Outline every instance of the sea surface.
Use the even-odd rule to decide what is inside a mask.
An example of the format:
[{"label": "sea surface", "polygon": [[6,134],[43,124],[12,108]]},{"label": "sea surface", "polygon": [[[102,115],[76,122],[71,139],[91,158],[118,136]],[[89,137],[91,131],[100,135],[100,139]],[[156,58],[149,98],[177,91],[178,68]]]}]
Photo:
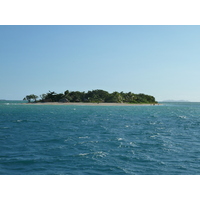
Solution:
[{"label": "sea surface", "polygon": [[18,101],[0,101],[0,174],[3,175],[200,175],[200,103],[162,103],[162,105],[150,106],[111,106],[49,105],[23,105]]}]

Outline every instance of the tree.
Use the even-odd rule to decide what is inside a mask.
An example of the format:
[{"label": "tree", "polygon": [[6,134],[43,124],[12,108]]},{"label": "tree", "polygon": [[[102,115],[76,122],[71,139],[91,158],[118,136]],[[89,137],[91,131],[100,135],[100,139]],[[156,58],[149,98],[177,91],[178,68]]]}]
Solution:
[{"label": "tree", "polygon": [[120,93],[119,93],[115,91],[116,92],[114,92],[107,96],[109,97],[106,98],[106,102],[111,102],[122,103],[123,102],[123,98]]},{"label": "tree", "polygon": [[31,94],[32,95],[28,95],[22,100],[28,100],[29,104],[30,103],[32,99],[36,102],[36,99],[39,97],[37,95]]},{"label": "tree", "polygon": [[98,89],[96,90],[88,91],[85,95],[85,99],[87,99],[87,101],[92,102],[105,102],[105,101],[109,94],[108,92],[103,90]]},{"label": "tree", "polygon": [[77,91],[73,91],[69,93],[70,99],[72,102],[79,102],[84,101],[84,93],[82,92]]},{"label": "tree", "polygon": [[56,95],[57,94],[53,91],[54,92],[49,91],[46,95],[45,99],[48,100],[53,101],[51,102],[55,102],[56,97],[55,99]]},{"label": "tree", "polygon": [[48,94],[43,94],[39,96],[41,97],[40,98],[43,100],[45,100],[47,95]]}]

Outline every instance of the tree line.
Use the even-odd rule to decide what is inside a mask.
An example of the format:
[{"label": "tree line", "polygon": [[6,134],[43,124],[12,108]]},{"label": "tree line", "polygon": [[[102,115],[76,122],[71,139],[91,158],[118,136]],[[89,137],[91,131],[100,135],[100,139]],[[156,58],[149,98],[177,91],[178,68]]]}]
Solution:
[{"label": "tree line", "polygon": [[141,94],[135,94],[131,92],[126,93],[122,92],[115,92],[117,91],[110,93],[108,92],[103,90],[97,89],[98,90],[87,91],[89,92],[71,91],[67,90],[63,93],[57,93],[49,91],[48,93],[40,95],[40,100],[36,100],[39,98],[38,96],[33,94],[29,95],[28,95],[22,100],[28,100],[28,102],[34,101],[35,102],[81,102],[100,103],[104,103],[102,102],[109,103],[149,103],[153,104],[157,103],[157,102],[153,96],[140,93]]}]

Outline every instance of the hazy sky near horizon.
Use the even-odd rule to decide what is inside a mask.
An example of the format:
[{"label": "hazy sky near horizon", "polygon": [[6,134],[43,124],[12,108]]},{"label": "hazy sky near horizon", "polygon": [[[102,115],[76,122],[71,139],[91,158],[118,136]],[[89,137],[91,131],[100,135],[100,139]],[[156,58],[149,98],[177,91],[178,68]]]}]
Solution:
[{"label": "hazy sky near horizon", "polygon": [[20,100],[29,94],[34,94],[38,95],[52,91],[59,93],[66,90],[75,91],[86,91],[96,89],[102,89],[111,92],[115,91],[122,92],[145,93],[153,96],[159,101],[172,99],[179,100],[200,101],[200,58],[199,54],[200,50],[200,26],[103,26],[60,26],[0,26],[0,99],[15,100]]}]

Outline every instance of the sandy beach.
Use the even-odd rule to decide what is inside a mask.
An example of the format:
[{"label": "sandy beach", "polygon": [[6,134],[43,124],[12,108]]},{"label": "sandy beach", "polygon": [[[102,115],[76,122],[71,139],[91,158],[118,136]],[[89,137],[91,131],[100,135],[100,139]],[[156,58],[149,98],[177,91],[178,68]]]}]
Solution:
[{"label": "sandy beach", "polygon": [[25,105],[70,105],[68,106],[72,105],[85,106],[150,106],[161,105],[159,104],[139,104],[123,103],[87,103],[79,102],[81,103],[77,102],[78,103],[73,102],[75,103],[71,102],[66,103],[56,102],[47,102],[43,103],[22,103]]}]

